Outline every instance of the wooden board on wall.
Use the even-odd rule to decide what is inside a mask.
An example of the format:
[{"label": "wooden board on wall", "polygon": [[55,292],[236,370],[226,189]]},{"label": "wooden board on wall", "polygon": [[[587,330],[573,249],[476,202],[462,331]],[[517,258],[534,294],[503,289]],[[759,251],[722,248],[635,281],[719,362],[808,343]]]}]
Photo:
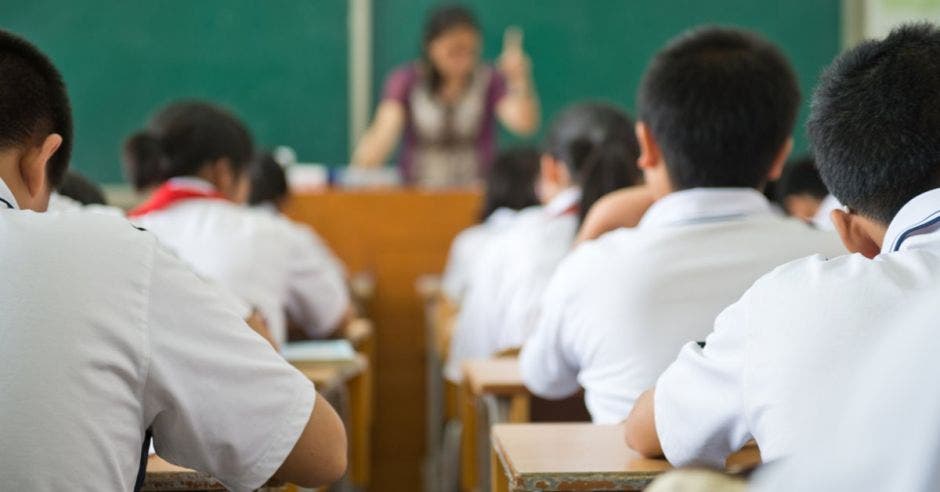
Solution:
[{"label": "wooden board on wall", "polygon": [[288,215],[313,227],[344,262],[351,273],[371,272],[376,278],[375,297],[371,304],[371,313],[375,322],[377,339],[376,388],[376,415],[373,432],[372,489],[384,491],[416,491],[421,485],[420,465],[425,451],[425,360],[422,304],[415,291],[415,280],[422,274],[441,272],[450,243],[458,232],[476,221],[481,199],[479,193],[469,191],[429,192],[406,190],[382,191],[337,191],[299,195],[288,205]]}]

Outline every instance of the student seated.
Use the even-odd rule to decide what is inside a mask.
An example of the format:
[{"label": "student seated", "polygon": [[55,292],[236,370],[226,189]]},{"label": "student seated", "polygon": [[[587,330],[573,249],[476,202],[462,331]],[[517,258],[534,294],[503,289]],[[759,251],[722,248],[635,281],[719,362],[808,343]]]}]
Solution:
[{"label": "student seated", "polygon": [[314,249],[314,253],[324,261],[325,267],[332,269],[331,278],[346,278],[346,270],[341,261],[323,240],[310,226],[292,221],[283,215],[283,208],[290,196],[290,192],[286,174],[282,165],[276,161],[272,153],[268,152],[263,152],[256,155],[249,169],[250,188],[248,204],[275,217],[277,221],[293,229],[298,236],[305,236]]},{"label": "student seated", "polygon": [[[828,190],[820,177],[812,156],[803,156],[786,166],[781,177],[776,186],[776,199],[788,214],[804,221],[812,223],[819,213],[823,202],[829,194]],[[828,222],[828,214],[824,219]]]},{"label": "student seated", "polygon": [[523,379],[531,392],[545,398],[567,398],[583,387],[587,407],[595,423],[619,423],[626,418],[640,393],[653,384],[685,342],[702,341],[709,332],[707,322],[733,301],[761,275],[779,264],[816,252],[835,254],[842,252],[835,235],[817,231],[799,221],[778,216],[760,190],[767,181],[778,176],[792,145],[791,133],[797,113],[799,97],[797,81],[789,64],[776,47],[755,34],[734,29],[702,28],[680,35],[655,56],[642,81],[638,96],[639,120],[636,131],[642,152],[639,160],[648,188],[656,199],[636,228],[619,229],[582,244],[558,267],[544,295],[539,326],[522,348],[520,362]]},{"label": "student seated", "polygon": [[[931,287],[889,310],[890,316],[878,316],[877,329],[881,340],[846,356],[855,371],[838,380],[823,374],[823,382],[811,384],[817,403],[806,409],[801,428],[793,430],[796,434],[793,454],[785,460],[763,467],[749,489],[761,492],[778,492],[800,490],[823,490],[837,492],[855,492],[865,490],[920,492],[935,492],[940,486],[940,392],[933,390],[932,383],[940,379],[940,339],[937,335],[937,321],[940,317],[937,300],[940,296],[940,279],[935,278]],[[806,386],[806,380],[793,383]]]},{"label": "student seated", "polygon": [[[691,342],[682,348],[678,357],[638,401],[625,426],[629,445],[649,457],[664,454],[673,465],[722,465],[726,456],[754,438],[766,464],[791,454],[795,437],[804,429],[800,413],[816,412],[821,401],[813,390],[818,380],[850,381],[859,368],[850,362],[854,354],[881,343],[886,330],[904,330],[909,327],[898,323],[906,301],[924,291],[940,277],[940,160],[940,91],[940,29],[924,24],[898,28],[882,41],[868,41],[838,57],[822,76],[815,94],[808,130],[819,171],[828,188],[848,208],[834,211],[831,217],[846,247],[854,254],[829,260],[817,255],[784,265],[763,277],[716,319],[704,349]],[[873,359],[866,362],[893,368],[889,360]],[[913,351],[927,348],[911,345]]]},{"label": "student seated", "polygon": [[173,103],[154,116],[151,126],[127,139],[124,154],[130,168],[139,170],[137,175],[159,178],[159,187],[147,201],[128,214],[133,222],[150,231],[201,274],[216,281],[259,310],[265,319],[277,345],[285,343],[288,317],[312,337],[327,337],[346,321],[351,311],[350,299],[343,275],[311,234],[284,218],[243,206],[249,194],[248,166],[253,154],[252,139],[244,125],[231,114],[211,104],[193,101]]},{"label": "student seated", "polygon": [[72,140],[71,112],[63,80],[50,61],[33,46],[10,33],[0,31],[0,208],[2,282],[0,286],[0,478],[4,490],[132,490],[139,476],[146,431],[152,431],[160,455],[173,463],[208,472],[232,490],[254,490],[272,478],[313,486],[337,480],[346,468],[346,441],[342,422],[326,401],[318,397],[311,382],[288,364],[244,323],[234,307],[160,245],[152,234],[135,229],[125,219],[98,214],[35,213],[46,210],[51,190],[60,185],[68,165]]},{"label": "student seated", "polygon": [[442,280],[442,291],[452,301],[459,304],[468,287],[470,273],[489,239],[510,227],[518,212],[524,209],[538,205],[535,187],[536,178],[539,172],[539,153],[534,149],[521,147],[502,151],[495,160],[487,178],[481,223],[461,231],[454,240],[451,246]]},{"label": "student seated", "polygon": [[469,285],[461,306],[445,369],[445,377],[454,382],[461,380],[461,364],[465,359],[487,357],[507,349],[519,348],[534,326],[540,297],[556,266],[571,248],[578,226],[594,201],[611,191],[636,184],[641,176],[635,165],[638,152],[632,121],[620,110],[607,104],[582,103],[570,106],[559,115],[549,130],[541,159],[538,186],[542,207],[534,207],[522,212],[509,228],[490,241],[470,276]]}]

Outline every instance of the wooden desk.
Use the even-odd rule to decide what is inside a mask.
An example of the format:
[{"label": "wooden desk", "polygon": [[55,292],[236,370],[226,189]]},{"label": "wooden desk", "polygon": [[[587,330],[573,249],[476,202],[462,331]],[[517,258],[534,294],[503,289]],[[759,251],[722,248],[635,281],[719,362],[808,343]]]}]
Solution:
[{"label": "wooden desk", "polygon": [[477,221],[481,198],[479,191],[448,191],[432,192],[410,189],[331,191],[298,195],[290,200],[286,212],[293,219],[311,225],[345,264],[349,272],[367,272],[375,278],[375,289],[368,312],[376,327],[375,392],[376,404],[389,411],[376,412],[373,439],[373,482],[382,484],[383,491],[413,491],[420,488],[420,462],[425,453],[425,338],[421,300],[413,288],[419,275],[442,272],[450,244],[456,234]]},{"label": "wooden desk", "polygon": [[488,479],[489,429],[494,424],[504,422],[519,423],[528,422],[530,413],[530,394],[525,387],[519,370],[518,359],[514,357],[498,358],[466,361],[463,365],[463,380],[460,393],[460,414],[462,426],[461,441],[461,489],[466,492],[474,491]]},{"label": "wooden desk", "polygon": [[[554,491],[632,491],[641,490],[660,474],[671,467],[664,459],[644,459],[626,445],[622,427],[618,425],[597,425],[586,423],[572,424],[503,424],[494,426],[492,431],[491,476],[491,492]],[[756,465],[760,462],[759,452],[753,447],[748,447],[728,459],[728,468]]]}]

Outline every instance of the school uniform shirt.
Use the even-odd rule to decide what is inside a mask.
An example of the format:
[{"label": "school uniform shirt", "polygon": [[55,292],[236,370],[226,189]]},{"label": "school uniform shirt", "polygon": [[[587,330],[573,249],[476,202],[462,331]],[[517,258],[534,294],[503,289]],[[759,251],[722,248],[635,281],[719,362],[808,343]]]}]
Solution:
[{"label": "school uniform shirt", "polygon": [[84,205],[80,202],[57,192],[51,192],[47,211],[54,212],[73,212],[84,211],[112,215],[118,217],[123,217],[124,213],[120,208],[98,204],[94,204]]},{"label": "school uniform shirt", "polygon": [[837,254],[845,252],[835,234],[818,231],[802,222],[776,215],[765,197],[754,189],[694,189],[672,193],[658,200],[643,217],[637,228],[622,228],[578,247],[559,267],[546,292],[537,329],[523,347],[520,357],[521,374],[529,390],[545,398],[562,398],[584,388],[586,405],[595,423],[619,423],[628,416],[636,398],[656,380],[685,342],[705,340],[715,316],[739,297],[759,277],[782,263],[814,253]]},{"label": "school uniform shirt", "polygon": [[489,357],[501,351],[520,347],[534,327],[539,307],[539,300],[555,268],[570,249],[578,227],[578,206],[581,196],[580,188],[570,188],[561,192],[543,207],[531,207],[522,211],[508,228],[492,238],[471,274],[468,289],[461,304],[444,373],[447,379],[454,382],[461,381],[461,365],[464,360]]},{"label": "school uniform shirt", "polygon": [[170,462],[210,473],[233,491],[252,490],[262,485],[279,468],[305,427],[315,403],[315,391],[309,380],[283,360],[268,343],[246,325],[234,307],[159,244],[152,234],[135,229],[125,219],[96,214],[37,213],[17,210],[16,201],[5,186],[0,186],[0,265],[0,450],[0,488],[7,490],[132,490],[138,473],[145,430],[152,429],[158,453]]},{"label": "school uniform shirt", "polygon": [[[897,328],[904,303],[934,284],[940,276],[940,188],[920,195],[904,206],[889,226],[881,253],[871,260],[856,253],[828,260],[818,255],[790,263],[765,276],[717,318],[704,350],[693,344],[687,344],[657,382],[655,394],[655,424],[666,457],[676,466],[695,464],[720,466],[728,455],[754,437],[766,463],[785,457],[793,451],[793,439],[805,426],[799,415],[809,409],[812,413],[822,400],[811,392],[815,379],[824,377],[849,382],[857,369],[847,362],[853,353],[878,344],[886,330]],[[871,360],[880,367],[891,367],[886,360]]]},{"label": "school uniform shirt", "polygon": [[475,263],[480,257],[486,246],[488,240],[511,225],[519,212],[503,207],[495,210],[481,223],[468,228],[460,232],[452,243],[448,257],[448,261],[442,279],[442,290],[451,299],[459,303],[467,289],[471,272]]},{"label": "school uniform shirt", "polygon": [[[349,296],[345,281],[332,256],[324,252],[325,248],[308,229],[295,225],[286,219],[217,198],[196,197],[175,202],[168,207],[133,217],[132,221],[153,233],[197,272],[218,282],[259,310],[266,320],[271,334],[280,345],[287,339],[287,315],[311,337],[322,337],[331,333],[349,307]],[[215,190],[209,183],[195,178],[174,178],[165,185],[179,190],[210,194]]]},{"label": "school uniform shirt", "polygon": [[834,231],[835,227],[831,220],[830,216],[832,211],[843,207],[842,206],[841,202],[831,194],[826,196],[820,204],[820,206],[812,220],[813,225],[822,230]]},{"label": "school uniform shirt", "polygon": [[[825,490],[835,492],[855,492],[865,490],[893,490],[911,492],[934,492],[940,488],[940,393],[931,386],[940,379],[940,339],[937,335],[937,320],[940,316],[937,300],[940,296],[940,279],[935,279],[933,287],[924,293],[903,301],[892,313],[891,320],[881,315],[878,319],[881,341],[854,354],[845,354],[855,371],[846,379],[836,380],[823,374],[813,380],[823,379],[822,384],[810,384],[811,388],[820,387],[820,396],[805,427],[797,430],[799,439],[792,456],[762,469],[749,489],[764,492],[804,490]],[[796,384],[808,385],[804,380]]]}]

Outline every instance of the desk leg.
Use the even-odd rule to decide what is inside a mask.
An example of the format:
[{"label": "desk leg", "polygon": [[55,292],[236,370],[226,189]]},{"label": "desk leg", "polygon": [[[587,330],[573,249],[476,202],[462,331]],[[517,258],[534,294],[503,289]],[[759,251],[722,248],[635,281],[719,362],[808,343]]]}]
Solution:
[{"label": "desk leg", "polygon": [[510,423],[528,423],[530,420],[530,397],[526,394],[521,394],[512,396],[510,403],[508,419]]},{"label": "desk leg", "polygon": [[350,477],[353,484],[358,487],[364,489],[368,488],[370,476],[371,443],[370,441],[372,421],[372,379],[371,366],[361,374],[350,381],[348,390],[350,395],[350,418],[351,422],[350,439],[352,446],[352,457],[350,465]]},{"label": "desk leg", "polygon": [[509,488],[508,477],[504,471],[499,458],[496,452],[495,447],[491,447],[490,452],[490,464],[491,492],[509,492]]},{"label": "desk leg", "polygon": [[465,379],[461,384],[460,397],[460,415],[462,427],[461,432],[461,491],[466,492],[473,492],[477,486],[476,452],[477,446],[476,442],[477,428],[476,418],[477,414],[475,398],[468,383]]}]

